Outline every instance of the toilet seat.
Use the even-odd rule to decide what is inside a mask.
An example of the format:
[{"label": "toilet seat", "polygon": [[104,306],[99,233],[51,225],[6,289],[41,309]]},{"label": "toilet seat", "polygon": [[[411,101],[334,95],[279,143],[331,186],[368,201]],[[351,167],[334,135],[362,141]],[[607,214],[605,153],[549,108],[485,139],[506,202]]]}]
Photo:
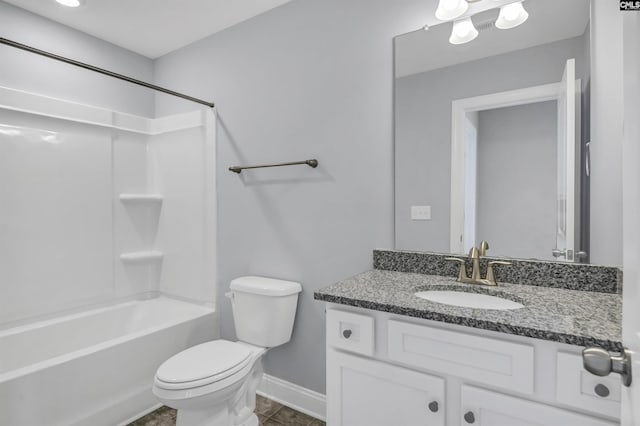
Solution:
[{"label": "toilet seat", "polygon": [[251,364],[258,349],[241,343],[224,340],[215,340],[192,347],[173,356],[163,363],[158,369],[153,383],[159,388],[167,390],[183,390],[196,388],[209,385],[223,381],[227,383],[242,380],[250,369],[245,368]]}]

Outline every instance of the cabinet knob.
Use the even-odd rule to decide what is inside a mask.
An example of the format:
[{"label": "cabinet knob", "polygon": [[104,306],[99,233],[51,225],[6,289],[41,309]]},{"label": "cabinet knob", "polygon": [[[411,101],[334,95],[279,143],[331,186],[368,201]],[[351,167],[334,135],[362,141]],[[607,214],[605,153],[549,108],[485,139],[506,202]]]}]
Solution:
[{"label": "cabinet knob", "polygon": [[597,395],[601,397],[607,397],[610,395],[610,391],[608,387],[606,385],[602,384],[597,384],[599,385],[596,385],[594,390]]},{"label": "cabinet knob", "polygon": [[439,405],[437,401],[432,401],[434,402],[429,403],[428,407],[430,411],[434,413],[438,412],[439,409]]},{"label": "cabinet knob", "polygon": [[464,419],[466,422],[467,423],[471,424],[475,423],[475,416],[473,412],[472,411],[468,411],[468,412],[464,414]]},{"label": "cabinet knob", "polygon": [[346,330],[343,330],[342,335],[345,337],[343,338],[349,339],[352,334],[352,330],[348,329],[344,329]]}]

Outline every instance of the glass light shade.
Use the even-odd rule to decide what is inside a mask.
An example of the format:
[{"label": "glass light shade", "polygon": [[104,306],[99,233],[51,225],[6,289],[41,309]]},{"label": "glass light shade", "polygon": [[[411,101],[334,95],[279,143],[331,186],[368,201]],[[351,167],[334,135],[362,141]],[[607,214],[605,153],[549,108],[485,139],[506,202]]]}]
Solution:
[{"label": "glass light shade", "polygon": [[525,22],[528,18],[528,14],[524,8],[521,2],[516,2],[505,5],[501,7],[499,16],[495,24],[496,27],[500,29],[508,29],[516,27],[520,25]]},{"label": "glass light shade", "polygon": [[84,2],[84,0],[55,0],[60,4],[69,7],[77,7],[81,6]]},{"label": "glass light shade", "polygon": [[471,41],[475,39],[478,35],[478,31],[474,26],[470,18],[467,18],[454,22],[452,32],[449,41],[452,44],[463,44]]},{"label": "glass light shade", "polygon": [[436,18],[443,21],[452,20],[460,16],[466,12],[469,6],[466,0],[440,0],[437,8],[435,14]]}]

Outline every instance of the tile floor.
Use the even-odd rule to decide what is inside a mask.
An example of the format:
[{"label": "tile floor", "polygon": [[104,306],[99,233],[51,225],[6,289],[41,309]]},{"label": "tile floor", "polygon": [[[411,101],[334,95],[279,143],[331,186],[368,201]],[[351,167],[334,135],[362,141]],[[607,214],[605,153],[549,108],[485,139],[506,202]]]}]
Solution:
[{"label": "tile floor", "polygon": [[[260,422],[260,426],[325,426],[325,422],[319,420],[294,410],[281,404],[257,395],[256,412]],[[176,411],[167,407],[161,407],[153,412],[133,422],[128,426],[175,426],[176,418]]]}]

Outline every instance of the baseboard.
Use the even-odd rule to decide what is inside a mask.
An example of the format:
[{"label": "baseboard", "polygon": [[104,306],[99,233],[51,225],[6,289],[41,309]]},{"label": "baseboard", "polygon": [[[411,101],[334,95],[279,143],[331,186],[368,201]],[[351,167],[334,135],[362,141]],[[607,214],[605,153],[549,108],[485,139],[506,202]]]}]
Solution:
[{"label": "baseboard", "polygon": [[313,417],[322,420],[326,420],[326,399],[325,395],[275,377],[265,373],[257,391],[258,394]]}]

